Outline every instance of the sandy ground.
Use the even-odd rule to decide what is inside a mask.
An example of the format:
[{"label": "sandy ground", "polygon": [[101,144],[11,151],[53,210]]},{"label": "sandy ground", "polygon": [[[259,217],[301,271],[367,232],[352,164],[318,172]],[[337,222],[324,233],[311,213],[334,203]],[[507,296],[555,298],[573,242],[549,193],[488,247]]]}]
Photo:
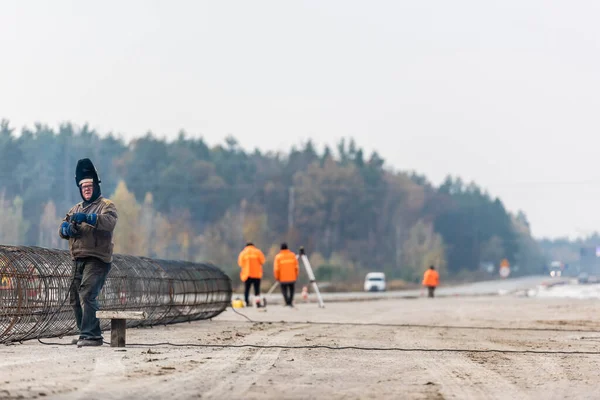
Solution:
[{"label": "sandy ground", "polygon": [[[273,304],[265,310],[241,309],[251,320],[268,322],[249,322],[229,309],[214,320],[148,328],[127,330],[129,347],[122,349],[108,347],[79,349],[74,346],[43,345],[35,341],[0,347],[0,398],[114,399],[118,398],[137,399],[403,399],[529,399],[598,398],[598,376],[600,369],[600,301],[594,300],[546,299],[505,296],[487,297],[388,300],[330,303],[322,310],[315,304],[298,304],[296,310]],[[247,348],[208,347],[135,346],[131,344],[166,342],[191,344],[311,346],[315,345],[393,348],[397,350]],[[505,350],[599,352],[594,354],[506,353]],[[71,337],[46,341],[67,343]],[[355,324],[398,324],[402,326],[360,325]],[[500,352],[475,352],[492,349]]]}]

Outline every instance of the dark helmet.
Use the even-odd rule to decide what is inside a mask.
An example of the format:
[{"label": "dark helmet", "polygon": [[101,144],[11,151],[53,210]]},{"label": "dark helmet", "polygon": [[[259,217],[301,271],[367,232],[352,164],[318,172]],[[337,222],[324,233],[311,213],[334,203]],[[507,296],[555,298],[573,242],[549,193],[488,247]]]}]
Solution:
[{"label": "dark helmet", "polygon": [[77,164],[76,169],[75,178],[76,184],[79,188],[82,180],[87,179],[93,179],[94,183],[99,183],[101,182],[98,175],[97,171],[92,162],[88,157],[84,159],[80,159]]},{"label": "dark helmet", "polygon": [[100,185],[101,181],[95,168],[92,162],[89,158],[79,160],[76,167],[75,178],[76,184],[79,188],[81,197],[85,202],[81,189],[81,184],[88,179],[92,181],[94,186],[94,191],[92,197],[89,202],[95,201],[101,194]]}]

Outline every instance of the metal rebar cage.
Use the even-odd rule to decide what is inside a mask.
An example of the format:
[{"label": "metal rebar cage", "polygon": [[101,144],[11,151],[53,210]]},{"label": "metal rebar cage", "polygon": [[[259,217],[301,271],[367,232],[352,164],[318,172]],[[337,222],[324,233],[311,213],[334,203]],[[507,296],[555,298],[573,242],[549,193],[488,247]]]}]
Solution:
[{"label": "metal rebar cage", "polygon": [[[145,311],[148,316],[146,320],[127,320],[127,327],[158,325],[213,318],[221,313],[231,304],[232,290],[231,279],[221,270],[213,264],[166,260],[115,254],[106,282],[98,298],[100,310]],[[36,247],[14,246],[0,246],[0,343],[4,343],[44,337],[57,337],[76,333],[76,324],[69,298],[69,292],[73,278],[74,263],[68,251]],[[107,330],[110,325],[110,320],[100,320],[102,329]]]}]

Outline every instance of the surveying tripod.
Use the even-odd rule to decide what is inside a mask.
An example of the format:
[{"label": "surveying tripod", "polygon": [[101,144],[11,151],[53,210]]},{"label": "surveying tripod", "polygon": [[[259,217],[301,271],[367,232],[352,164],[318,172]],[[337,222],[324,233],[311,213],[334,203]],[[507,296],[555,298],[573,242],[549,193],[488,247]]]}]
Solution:
[{"label": "surveying tripod", "polygon": [[[300,247],[299,253],[296,257],[304,266],[306,271],[309,278],[309,283],[311,283],[317,296],[319,303],[319,307],[324,308],[324,303],[321,294],[317,285],[315,277],[311,266],[308,258],[306,255],[304,247]],[[271,294],[276,287],[278,286],[279,282],[275,282],[272,286],[267,293],[267,295]]]}]

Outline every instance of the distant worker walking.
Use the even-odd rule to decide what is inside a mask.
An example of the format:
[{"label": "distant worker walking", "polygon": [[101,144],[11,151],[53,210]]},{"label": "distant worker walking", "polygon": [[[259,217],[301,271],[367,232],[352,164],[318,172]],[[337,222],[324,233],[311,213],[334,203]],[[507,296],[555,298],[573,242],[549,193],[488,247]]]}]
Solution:
[{"label": "distant worker walking", "polygon": [[286,243],[281,243],[280,251],[276,256],[274,262],[274,279],[280,283],[282,292],[286,306],[293,307],[293,301],[295,289],[295,284],[298,278],[299,272],[299,264],[298,260],[293,252],[289,250]]},{"label": "distant worker walking", "polygon": [[437,271],[435,271],[435,267],[432,265],[424,274],[423,283],[422,281],[423,286],[428,287],[428,297],[433,298],[434,296],[434,292],[436,288],[439,284],[439,275]]},{"label": "distant worker walking", "polygon": [[258,308],[260,305],[260,285],[263,274],[263,265],[265,261],[265,257],[261,250],[255,247],[253,243],[247,242],[245,247],[239,255],[238,260],[238,264],[241,269],[240,274],[241,281],[245,283],[245,290],[244,294],[245,298],[246,306],[249,306],[249,294],[251,286],[254,286],[255,300]]}]

